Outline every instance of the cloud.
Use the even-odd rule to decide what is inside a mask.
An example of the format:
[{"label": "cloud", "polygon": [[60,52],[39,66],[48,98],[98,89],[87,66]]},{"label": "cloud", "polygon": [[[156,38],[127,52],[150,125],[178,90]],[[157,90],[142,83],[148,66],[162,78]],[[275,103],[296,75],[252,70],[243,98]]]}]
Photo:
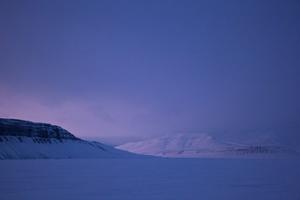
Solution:
[{"label": "cloud", "polygon": [[101,100],[96,98],[92,100],[82,98],[78,98],[63,100],[52,104],[50,100],[44,102],[44,98],[40,98],[35,95],[26,95],[23,93],[19,93],[2,86],[0,89],[0,116],[6,118],[15,118],[40,122],[45,122],[59,125],[67,129],[78,136],[89,137],[127,136],[134,135],[141,135],[153,132],[157,132],[160,129],[164,130],[161,117],[155,117],[157,113],[152,109],[143,105],[133,104],[124,100],[106,99]]}]

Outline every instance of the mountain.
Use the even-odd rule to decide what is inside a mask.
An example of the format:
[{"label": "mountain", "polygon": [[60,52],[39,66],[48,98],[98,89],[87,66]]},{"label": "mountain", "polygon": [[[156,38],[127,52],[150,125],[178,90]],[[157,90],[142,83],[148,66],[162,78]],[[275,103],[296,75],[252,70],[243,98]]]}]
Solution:
[{"label": "mountain", "polygon": [[260,143],[253,145],[245,144],[241,144],[226,142],[221,142],[217,140],[211,136],[207,134],[196,134],[192,135],[188,134],[178,134],[171,136],[167,136],[141,141],[128,143],[121,145],[115,148],[127,151],[140,154],[157,156],[166,157],[269,157],[291,155],[295,155],[298,153],[286,147],[275,144],[260,144]]},{"label": "mountain", "polygon": [[116,149],[113,147],[97,142],[92,142],[80,139],[61,127],[54,125],[43,123],[37,123],[28,121],[13,119],[6,119],[0,118],[0,159],[27,159],[50,158],[56,159],[67,158],[105,158],[128,157],[133,157],[137,156],[131,153]]}]

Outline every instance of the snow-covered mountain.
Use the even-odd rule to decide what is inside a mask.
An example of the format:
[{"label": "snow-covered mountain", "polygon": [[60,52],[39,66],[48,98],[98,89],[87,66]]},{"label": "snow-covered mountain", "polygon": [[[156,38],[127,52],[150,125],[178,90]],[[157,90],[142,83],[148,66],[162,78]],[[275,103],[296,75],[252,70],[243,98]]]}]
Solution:
[{"label": "snow-covered mountain", "polygon": [[66,130],[58,126],[44,123],[36,123],[27,121],[12,119],[4,119],[0,118],[0,159],[26,159],[49,158],[103,158],[126,157],[132,157],[137,155],[132,154],[98,142],[89,142],[76,137]]},{"label": "snow-covered mountain", "polygon": [[275,144],[259,144],[253,145],[245,144],[241,144],[226,142],[219,142],[214,138],[207,134],[196,134],[192,135],[188,134],[178,134],[171,136],[166,136],[142,141],[123,144],[115,148],[141,154],[165,157],[269,157],[289,155],[296,155],[297,153],[289,148],[285,147]]}]

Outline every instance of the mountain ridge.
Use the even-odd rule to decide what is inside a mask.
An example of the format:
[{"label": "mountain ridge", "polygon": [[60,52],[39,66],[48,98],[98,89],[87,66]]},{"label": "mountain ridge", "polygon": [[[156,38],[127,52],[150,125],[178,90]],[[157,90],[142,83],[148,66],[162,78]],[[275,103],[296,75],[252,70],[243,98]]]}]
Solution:
[{"label": "mountain ridge", "polygon": [[0,159],[53,159],[76,158],[106,158],[129,157],[134,157],[139,156],[132,153],[117,149],[108,145],[93,141],[92,142],[81,139],[72,134],[68,131],[59,126],[46,123],[34,122],[16,119],[10,119],[0,118]]},{"label": "mountain ridge", "polygon": [[290,148],[276,144],[252,144],[252,145],[241,143],[235,143],[229,142],[219,141],[213,137],[205,133],[200,134],[177,134],[170,136],[165,136],[141,141],[137,142],[126,143],[122,145],[116,147],[116,148],[127,151],[140,154],[164,157],[272,157],[280,155],[295,155],[299,153]]}]

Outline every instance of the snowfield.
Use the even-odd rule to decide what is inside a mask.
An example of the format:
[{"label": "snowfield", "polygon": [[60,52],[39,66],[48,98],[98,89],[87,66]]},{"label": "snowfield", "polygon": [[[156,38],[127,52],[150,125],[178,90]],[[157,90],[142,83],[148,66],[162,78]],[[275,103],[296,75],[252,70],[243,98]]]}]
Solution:
[{"label": "snowfield", "polygon": [[114,159],[108,158],[106,159],[63,159],[55,160],[49,159],[27,160],[0,160],[0,200],[111,200],[223,200],[300,200],[300,160],[296,159],[289,160],[285,159],[196,159],[140,158]]}]

